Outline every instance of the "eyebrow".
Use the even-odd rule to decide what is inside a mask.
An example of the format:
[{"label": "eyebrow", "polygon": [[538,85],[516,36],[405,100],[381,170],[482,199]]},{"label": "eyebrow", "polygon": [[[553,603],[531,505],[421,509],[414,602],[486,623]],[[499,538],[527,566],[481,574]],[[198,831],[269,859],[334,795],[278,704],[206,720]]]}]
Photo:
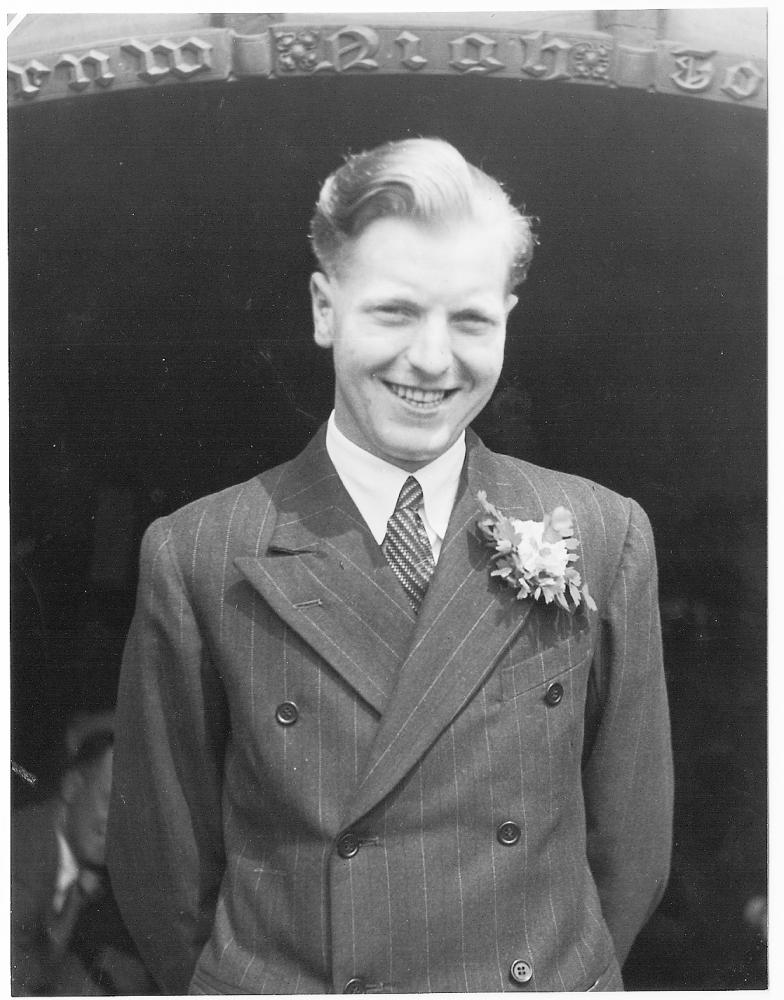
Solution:
[{"label": "eyebrow", "polygon": [[413,299],[403,297],[398,295],[392,296],[385,296],[376,296],[369,300],[365,308],[371,310],[385,308],[404,308],[406,309],[420,311],[422,307]]},{"label": "eyebrow", "polygon": [[482,321],[480,322],[494,323],[498,321],[498,316],[494,311],[478,306],[468,306],[457,310],[450,315],[457,320],[468,319]]},{"label": "eyebrow", "polygon": [[452,314],[456,316],[463,316],[470,315],[474,316],[491,317],[491,311],[481,306],[465,306],[454,311]]},{"label": "eyebrow", "polygon": [[390,305],[416,305],[415,300],[411,298],[398,294],[382,295],[377,296],[372,300],[379,304]]}]

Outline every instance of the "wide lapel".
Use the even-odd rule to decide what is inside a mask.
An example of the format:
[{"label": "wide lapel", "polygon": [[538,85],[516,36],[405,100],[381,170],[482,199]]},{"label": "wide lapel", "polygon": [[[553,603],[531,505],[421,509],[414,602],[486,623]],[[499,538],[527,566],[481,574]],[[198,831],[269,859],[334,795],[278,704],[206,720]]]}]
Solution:
[{"label": "wide lapel", "polygon": [[532,608],[532,601],[517,601],[512,591],[490,577],[489,551],[476,534],[476,521],[480,514],[477,492],[484,488],[492,502],[515,516],[540,519],[544,511],[534,484],[520,475],[509,476],[510,466],[493,455],[469,432],[467,457],[459,491],[437,567],[421,609],[408,656],[380,726],[363,777],[343,822],[348,826],[379,802],[409,771],[472,696],[500,656],[523,627]]},{"label": "wide lapel", "polygon": [[410,644],[415,619],[406,598],[369,529],[342,484],[326,452],[323,429],[289,468],[272,496],[278,514],[272,531],[262,542],[259,557],[240,557],[234,561],[237,567],[271,607],[291,627],[379,713],[384,711]]}]

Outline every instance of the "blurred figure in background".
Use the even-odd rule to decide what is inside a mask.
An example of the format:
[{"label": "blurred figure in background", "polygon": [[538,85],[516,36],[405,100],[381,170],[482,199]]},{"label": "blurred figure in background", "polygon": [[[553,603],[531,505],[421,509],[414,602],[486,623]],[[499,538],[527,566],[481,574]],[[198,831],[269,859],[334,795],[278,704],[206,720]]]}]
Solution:
[{"label": "blurred figure in background", "polygon": [[104,995],[150,993],[152,984],[124,928],[111,895],[104,866],[106,829],[113,763],[113,732],[103,727],[87,733],[63,772],[58,795],[20,809],[12,818],[12,990],[14,995]]}]

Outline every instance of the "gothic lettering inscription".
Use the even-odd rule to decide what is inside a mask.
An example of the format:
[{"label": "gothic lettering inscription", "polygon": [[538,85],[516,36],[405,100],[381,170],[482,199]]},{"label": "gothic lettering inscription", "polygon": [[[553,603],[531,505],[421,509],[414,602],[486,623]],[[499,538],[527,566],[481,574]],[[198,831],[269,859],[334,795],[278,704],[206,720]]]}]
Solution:
[{"label": "gothic lettering inscription", "polygon": [[[543,44],[544,32],[529,32],[517,36],[523,47],[524,57],[521,71],[527,75],[536,79],[551,81],[571,78],[568,57],[573,47],[570,43],[556,37]],[[542,59],[545,54],[552,57],[549,61],[550,65]]]},{"label": "gothic lettering inscription", "polygon": [[721,90],[736,100],[744,100],[754,96],[759,92],[764,78],[758,69],[751,63],[743,63],[729,67],[726,71],[725,80]]},{"label": "gothic lettering inscription", "polygon": [[[109,87],[115,78],[115,74],[110,70],[110,60],[108,55],[92,48],[85,56],[77,57],[69,53],[64,53],[60,58],[55,68],[63,66],[67,68],[69,77],[68,84],[69,88],[78,92],[84,90],[93,82],[102,87]],[[90,74],[85,70],[90,68]]]},{"label": "gothic lettering inscription", "polygon": [[648,49],[616,44],[611,35],[597,32],[557,34],[546,29],[487,34],[470,28],[456,38],[452,28],[410,30],[383,26],[377,30],[362,24],[313,28],[278,23],[259,35],[239,40],[230,33],[212,29],[175,43],[166,37],[154,42],[136,37],[105,49],[70,50],[7,62],[9,100],[18,102],[59,97],[102,89],[133,87],[165,81],[238,76],[330,73],[334,74],[405,71],[484,76],[491,74],[521,75],[537,81],[568,81],[667,91],[716,100],[764,104],[765,70],[756,60],[671,42],[657,43]]},{"label": "gothic lettering inscription", "polygon": [[139,78],[148,82],[155,82],[164,78],[171,74],[182,79],[187,79],[198,73],[211,68],[210,54],[212,46],[192,36],[184,42],[176,45],[165,39],[150,46],[135,40],[123,45],[121,49],[138,57],[141,67],[137,74]]},{"label": "gothic lettering inscription", "polygon": [[347,26],[336,31],[324,39],[323,50],[326,57],[314,67],[313,72],[336,72],[341,73],[350,70],[373,71],[378,69],[379,65],[375,58],[380,46],[379,37],[376,31],[367,27],[355,26]]},{"label": "gothic lettering inscription", "polygon": [[[278,53],[277,62],[278,70],[285,73],[300,71],[305,73],[334,72],[341,73],[349,70],[372,71],[378,69],[378,63],[375,59],[380,44],[378,34],[372,29],[359,26],[346,26],[323,38],[320,32],[308,29],[297,31],[274,31],[275,46]],[[319,59],[319,47],[326,58]]]},{"label": "gothic lettering inscription", "polygon": [[678,69],[669,76],[677,87],[687,92],[696,93],[707,90],[712,83],[714,72],[713,66],[709,60],[716,55],[716,51],[703,51],[691,49],[676,49],[671,51]]},{"label": "gothic lettering inscription", "polygon": [[408,30],[404,30],[399,34],[395,40],[402,50],[401,63],[409,69],[415,71],[422,69],[427,63],[427,59],[421,55],[420,49],[421,43],[421,38]]},{"label": "gothic lettering inscription", "polygon": [[450,66],[462,73],[477,74],[487,74],[504,68],[504,64],[495,58],[493,54],[497,46],[496,41],[482,34],[472,33],[460,37],[449,42],[451,53]]},{"label": "gothic lettering inscription", "polygon": [[11,63],[7,64],[7,77],[17,86],[17,92],[27,99],[38,95],[46,79],[50,75],[51,71],[48,67],[34,58],[22,66]]}]

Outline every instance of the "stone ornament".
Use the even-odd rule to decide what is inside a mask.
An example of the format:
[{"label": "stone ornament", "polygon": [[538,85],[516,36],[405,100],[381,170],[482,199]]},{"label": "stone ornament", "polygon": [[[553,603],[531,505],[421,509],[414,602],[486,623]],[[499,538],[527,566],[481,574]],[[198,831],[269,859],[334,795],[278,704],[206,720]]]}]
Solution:
[{"label": "stone ornament", "polygon": [[406,74],[505,78],[609,87],[625,87],[764,108],[766,104],[766,66],[764,61],[657,39],[637,45],[624,44],[609,32],[471,30],[438,27],[413,30],[396,26],[353,24],[314,27],[287,23],[273,25],[256,35],[241,35],[229,28],[209,28],[194,34],[136,37],[87,49],[38,54],[7,64],[9,106],[25,106],[30,102],[125,89],[224,81],[251,77],[274,78],[329,75]]}]

